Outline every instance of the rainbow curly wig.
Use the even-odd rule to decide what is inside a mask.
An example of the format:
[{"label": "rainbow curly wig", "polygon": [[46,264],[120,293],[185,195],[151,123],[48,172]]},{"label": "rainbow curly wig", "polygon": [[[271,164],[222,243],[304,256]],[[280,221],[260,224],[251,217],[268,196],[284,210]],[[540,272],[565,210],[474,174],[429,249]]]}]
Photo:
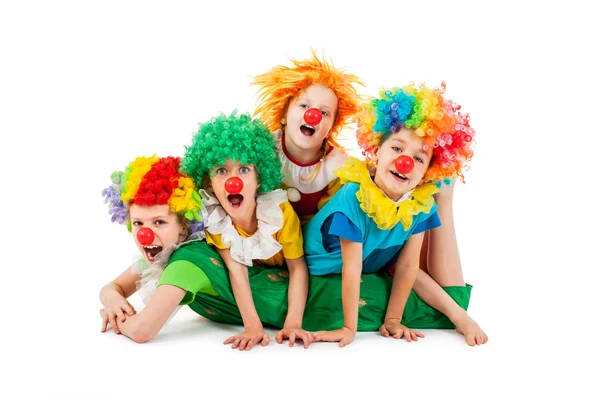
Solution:
[{"label": "rainbow curly wig", "polygon": [[224,165],[227,160],[238,161],[243,164],[253,164],[258,172],[259,193],[271,191],[280,187],[283,177],[281,170],[281,163],[276,153],[274,138],[265,125],[259,119],[252,119],[249,114],[239,114],[235,111],[229,116],[224,114],[212,119],[208,122],[200,125],[199,131],[195,135],[191,146],[186,148],[186,152],[182,160],[182,168],[198,185],[202,185],[203,181],[206,177],[214,177],[214,171],[215,167]]},{"label": "rainbow curly wig", "polygon": [[469,115],[460,113],[461,106],[443,97],[447,87],[442,81],[441,88],[430,89],[423,84],[418,87],[411,83],[401,88],[393,88],[386,90],[381,90],[379,98],[372,98],[357,117],[357,141],[368,161],[372,164],[372,156],[375,149],[379,146],[392,134],[404,127],[414,130],[417,135],[424,138],[424,148],[433,148],[432,161],[424,177],[425,181],[435,181],[440,182],[458,175],[464,183],[462,171],[466,163],[472,159],[475,130],[471,129]]},{"label": "rainbow curly wig", "polygon": [[258,105],[254,114],[262,120],[272,132],[282,128],[281,120],[285,115],[289,103],[291,99],[301,94],[303,90],[313,84],[319,84],[329,87],[335,94],[338,99],[338,108],[335,121],[327,138],[327,143],[332,147],[342,147],[336,140],[341,130],[359,110],[361,100],[353,84],[365,85],[356,75],[344,73],[341,69],[335,68],[333,64],[319,59],[313,49],[310,59],[299,61],[290,59],[294,66],[290,67],[280,65],[272,68],[269,72],[256,76],[252,84],[258,86]]},{"label": "rainbow curly wig", "polygon": [[129,207],[133,204],[148,206],[168,204],[171,211],[178,214],[190,234],[203,230],[204,226],[202,222],[201,212],[202,206],[200,197],[191,178],[179,171],[180,163],[180,158],[171,157],[159,158],[155,155],[151,157],[138,157],[126,167],[124,171],[113,172],[111,176],[112,184],[101,192],[109,206],[111,221],[126,225],[131,232],[131,223],[129,219]]}]

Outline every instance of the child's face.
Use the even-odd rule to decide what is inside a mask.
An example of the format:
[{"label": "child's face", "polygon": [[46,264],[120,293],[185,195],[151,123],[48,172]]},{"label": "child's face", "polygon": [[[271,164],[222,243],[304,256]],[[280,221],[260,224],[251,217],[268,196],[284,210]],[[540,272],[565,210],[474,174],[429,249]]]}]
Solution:
[{"label": "child's face", "polygon": [[[377,186],[391,199],[395,201],[399,200],[404,194],[414,188],[420,183],[426,172],[429,166],[432,155],[431,150],[423,150],[423,138],[414,133],[413,129],[402,128],[401,130],[390,135],[376,151],[373,158],[377,166],[374,181]],[[395,165],[395,161],[401,155],[405,155],[413,159],[414,163],[414,168],[406,174],[402,174],[397,171]]]},{"label": "child's face", "polygon": [[[180,221],[178,216],[170,210],[169,205],[163,205],[143,206],[132,204],[129,210],[129,213],[132,226],[132,233],[139,250],[149,263],[153,262],[156,255],[161,252],[164,248],[171,244],[177,244],[183,242],[188,233]],[[143,227],[152,229],[154,235],[154,239],[152,243],[148,245],[143,245],[139,243],[137,236],[138,231]]]},{"label": "child's face", "polygon": [[[228,159],[224,166],[218,166],[213,169],[214,177],[211,177],[211,186],[216,197],[226,212],[233,218],[239,218],[249,214],[253,214],[256,206],[256,195],[259,187],[257,174],[254,165],[246,165],[242,164],[238,161],[234,162]],[[233,177],[239,177],[244,185],[240,193],[234,194],[228,192],[225,186],[227,180]]]},{"label": "child's face", "polygon": [[[338,100],[333,90],[325,86],[318,84],[312,84],[298,96],[291,99],[285,117],[281,118],[281,123],[286,126],[285,132],[290,141],[286,141],[286,147],[294,146],[294,149],[309,150],[321,147],[335,121],[338,105]],[[309,125],[304,119],[304,115],[307,109],[315,108],[321,111],[322,119],[317,125]]]}]

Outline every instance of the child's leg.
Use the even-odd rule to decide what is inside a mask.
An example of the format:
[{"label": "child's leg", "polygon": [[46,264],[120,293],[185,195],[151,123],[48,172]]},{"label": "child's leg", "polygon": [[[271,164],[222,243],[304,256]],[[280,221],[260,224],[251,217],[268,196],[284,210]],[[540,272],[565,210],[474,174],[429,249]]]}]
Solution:
[{"label": "child's leg", "polygon": [[[456,327],[457,332],[464,335],[467,343],[472,346],[487,343],[488,337],[474,320],[443,290],[441,286],[465,286],[460,259],[453,217],[453,197],[455,180],[449,186],[443,185],[439,193],[434,196],[438,207],[438,212],[442,225],[428,232],[423,248],[426,255],[421,257],[421,269],[418,274],[413,289],[424,302],[446,315]],[[425,258],[426,264],[422,265]]]},{"label": "child's leg", "polygon": [[442,287],[425,272],[419,269],[413,288],[414,291],[425,303],[441,312],[449,318],[456,327],[457,332],[464,335],[467,344],[471,346],[483,344],[487,343],[488,337],[474,320],[470,318],[466,311],[457,304],[442,288]]},{"label": "child's leg", "polygon": [[427,264],[429,235],[429,231],[425,231],[421,250],[420,255],[420,262],[419,266],[421,270],[427,272]]},{"label": "child's leg", "polygon": [[427,261],[426,272],[441,286],[465,286],[464,282],[457,241],[453,216],[453,194],[455,181],[453,181],[450,186],[443,186],[440,191],[435,195],[435,199],[438,206],[438,212],[442,225],[429,231],[428,232]]}]

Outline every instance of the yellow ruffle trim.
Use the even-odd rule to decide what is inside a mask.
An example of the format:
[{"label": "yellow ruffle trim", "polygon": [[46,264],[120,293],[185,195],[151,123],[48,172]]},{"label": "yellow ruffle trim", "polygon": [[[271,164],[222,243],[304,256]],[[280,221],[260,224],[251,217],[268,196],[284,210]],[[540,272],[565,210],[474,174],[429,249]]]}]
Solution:
[{"label": "yellow ruffle trim", "polygon": [[354,182],[359,184],[360,186],[356,196],[360,203],[360,207],[370,218],[374,220],[379,228],[385,230],[393,228],[398,222],[402,223],[404,230],[408,230],[412,224],[413,216],[422,212],[427,213],[430,211],[434,203],[433,194],[437,193],[440,189],[433,183],[426,183],[416,187],[407,199],[401,202],[397,203],[387,197],[383,191],[377,187],[371,179],[369,172],[365,164],[356,158],[350,157],[342,167],[334,172],[340,179],[341,183]]}]

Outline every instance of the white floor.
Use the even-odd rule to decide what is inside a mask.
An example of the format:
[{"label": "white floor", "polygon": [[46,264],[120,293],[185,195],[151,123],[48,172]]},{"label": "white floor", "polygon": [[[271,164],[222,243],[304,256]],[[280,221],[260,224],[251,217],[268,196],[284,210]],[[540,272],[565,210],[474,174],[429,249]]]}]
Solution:
[{"label": "white floor", "polygon": [[[112,332],[100,333],[100,318],[92,308],[99,306],[94,295],[52,313],[32,314],[27,322],[15,326],[11,337],[2,340],[9,357],[3,356],[5,378],[0,389],[10,393],[2,397],[121,397],[130,396],[143,397],[202,396],[222,394],[229,396],[257,397],[286,396],[296,397],[315,396],[419,396],[470,397],[493,396],[528,396],[554,393],[578,397],[597,396],[598,388],[593,383],[595,371],[580,365],[577,358],[594,345],[574,346],[576,336],[548,329],[545,334],[535,333],[521,322],[516,328],[495,307],[487,308],[479,302],[483,297],[474,291],[471,315],[478,320],[491,337],[486,346],[469,347],[454,330],[423,330],[427,337],[414,343],[383,338],[376,333],[360,333],[351,345],[342,349],[332,343],[316,343],[305,349],[299,346],[291,348],[273,341],[266,347],[256,347],[248,352],[240,352],[222,344],[227,337],[239,331],[240,327],[217,324],[200,317],[188,308],[183,308],[152,342],[140,345]],[[268,330],[272,339],[277,331]],[[140,303],[134,297],[132,301],[136,306]]]}]

